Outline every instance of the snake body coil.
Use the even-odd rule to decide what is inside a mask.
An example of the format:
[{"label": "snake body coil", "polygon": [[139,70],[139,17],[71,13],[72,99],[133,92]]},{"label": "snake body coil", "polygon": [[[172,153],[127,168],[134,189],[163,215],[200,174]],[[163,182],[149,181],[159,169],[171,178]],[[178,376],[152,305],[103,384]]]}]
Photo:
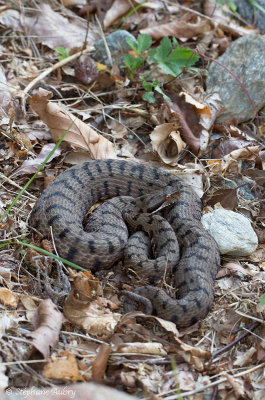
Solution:
[{"label": "snake body coil", "polygon": [[[189,326],[208,314],[214,297],[214,279],[219,266],[219,252],[215,241],[204,229],[200,221],[201,217],[201,201],[191,188],[185,184],[177,177],[163,170],[121,160],[96,160],[75,166],[63,172],[48,186],[37,201],[30,217],[30,225],[47,237],[51,225],[56,246],[60,256],[81,266],[94,270],[108,268],[121,258],[127,239],[127,229],[122,222],[118,230],[119,211],[116,204],[108,211],[103,227],[106,232],[85,232],[83,225],[84,216],[93,204],[103,200],[118,196],[127,196],[138,197],[170,187],[179,192],[179,196],[175,204],[163,210],[163,216],[172,227],[178,239],[180,247],[180,261],[173,269],[175,285],[178,289],[178,299],[171,298],[164,291],[153,286],[144,286],[136,289],[134,292],[151,300],[155,314],[172,321],[178,326]],[[159,240],[163,241],[163,229]],[[150,224],[154,223],[150,218]]]}]

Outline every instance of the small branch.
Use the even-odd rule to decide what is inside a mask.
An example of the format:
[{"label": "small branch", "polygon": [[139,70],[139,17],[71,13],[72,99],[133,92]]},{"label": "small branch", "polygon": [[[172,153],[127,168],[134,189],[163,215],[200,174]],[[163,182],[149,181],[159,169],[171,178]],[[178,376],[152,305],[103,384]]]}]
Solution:
[{"label": "small branch", "polygon": [[54,71],[59,68],[67,64],[77,58],[81,56],[82,54],[90,52],[93,48],[91,47],[84,50],[78,52],[58,62],[51,67],[50,67],[45,70],[28,84],[22,93],[23,99],[38,83]]},{"label": "small branch", "polygon": [[249,330],[245,332],[240,336],[236,339],[232,341],[232,342],[225,346],[221,349],[217,350],[217,351],[212,353],[211,355],[211,359],[212,359],[221,354],[227,351],[236,344],[243,339],[257,327],[261,324],[259,322],[255,322],[251,327],[247,329]]}]

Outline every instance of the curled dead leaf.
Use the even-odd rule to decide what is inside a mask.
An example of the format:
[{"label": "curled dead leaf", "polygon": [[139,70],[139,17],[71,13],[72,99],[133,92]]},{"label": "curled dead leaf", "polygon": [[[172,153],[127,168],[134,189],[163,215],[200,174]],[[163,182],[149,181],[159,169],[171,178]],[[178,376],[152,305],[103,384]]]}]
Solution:
[{"label": "curled dead leaf", "polygon": [[150,135],[150,137],[153,149],[157,152],[162,160],[167,164],[174,166],[177,164],[177,158],[180,153],[186,146],[185,142],[181,138],[180,133],[176,129],[175,124],[171,123],[166,123],[158,126],[154,129]]},{"label": "curled dead leaf", "polygon": [[126,0],[115,0],[112,5],[106,13],[104,19],[104,27],[105,29],[112,25],[112,23],[116,20],[121,16],[122,16],[126,13],[131,9],[131,3]]},{"label": "curled dead leaf", "polygon": [[194,154],[198,154],[200,147],[200,141],[199,137],[196,137],[189,126],[186,119],[184,114],[179,106],[175,100],[175,102],[169,101],[165,101],[168,106],[172,114],[176,114],[180,122],[181,128],[180,127],[181,135],[182,139],[188,144],[191,150]]},{"label": "curled dead leaf", "polygon": [[30,106],[49,127],[54,142],[58,141],[69,128],[69,130],[64,140],[71,144],[74,147],[84,149],[89,152],[92,159],[116,158],[113,144],[95,131],[88,125],[84,123],[76,117],[56,104],[48,101],[52,96],[52,93],[44,89],[39,88],[38,92],[30,98]]},{"label": "curled dead leaf", "polygon": [[63,308],[65,317],[70,321],[88,331],[90,334],[106,338],[112,335],[117,323],[121,319],[121,314],[113,313],[110,308],[115,309],[115,306],[112,307],[112,302],[101,297],[102,293],[102,288],[99,281],[88,271],[86,272],[81,272],[75,273],[74,287],[66,300]]},{"label": "curled dead leaf", "polygon": [[[44,358],[48,358],[50,353],[50,349],[54,348],[58,341],[60,331],[63,320],[63,315],[59,311],[54,303],[50,299],[46,299],[41,302],[36,311],[33,318],[33,323],[35,330],[27,335],[33,339],[32,343],[36,350],[43,355]],[[35,353],[33,351],[32,355]]]}]

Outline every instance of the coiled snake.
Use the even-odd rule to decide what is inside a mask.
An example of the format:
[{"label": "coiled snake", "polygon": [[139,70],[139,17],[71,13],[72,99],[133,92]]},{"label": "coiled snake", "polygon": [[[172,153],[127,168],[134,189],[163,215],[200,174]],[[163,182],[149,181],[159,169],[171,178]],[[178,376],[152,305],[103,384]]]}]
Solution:
[{"label": "coiled snake", "polygon": [[[178,288],[177,299],[170,298],[163,290],[150,285],[137,288],[132,292],[149,300],[155,314],[174,322],[178,327],[189,326],[208,314],[214,297],[214,281],[219,265],[219,252],[215,241],[203,228],[201,222],[201,201],[192,189],[179,178],[163,170],[121,160],[95,160],[72,167],[60,174],[44,191],[37,201],[30,217],[30,225],[47,237],[51,225],[57,250],[60,256],[81,266],[95,270],[110,267],[122,257],[127,240],[128,230],[121,216],[134,221],[136,226],[140,225],[151,237],[155,237],[158,256],[152,263],[137,258],[138,271],[144,276],[150,277],[152,283],[163,268],[167,268],[167,262],[171,263],[174,276],[174,285]],[[151,215],[144,214],[144,219],[139,223],[137,214],[130,215],[130,208],[139,205],[144,198],[148,201],[150,193],[155,198],[160,196],[162,190],[162,196],[167,197],[167,193],[178,193],[178,197],[173,205],[164,208],[161,212],[165,221],[159,215],[157,220]],[[83,221],[86,213],[95,203],[117,196],[131,196],[137,200],[122,197],[103,204],[98,220],[107,217],[99,229],[97,223],[97,210],[87,226],[88,232],[84,231]],[[175,242],[176,235],[180,246],[180,259],[177,265],[178,252],[177,247],[170,247],[169,242]],[[129,296],[126,302],[128,311],[135,307]],[[134,243],[144,243],[147,236],[143,233],[139,241]],[[138,256],[138,251],[134,248],[134,253]],[[166,254],[162,248],[167,248]],[[129,255],[127,261],[133,256]]]}]

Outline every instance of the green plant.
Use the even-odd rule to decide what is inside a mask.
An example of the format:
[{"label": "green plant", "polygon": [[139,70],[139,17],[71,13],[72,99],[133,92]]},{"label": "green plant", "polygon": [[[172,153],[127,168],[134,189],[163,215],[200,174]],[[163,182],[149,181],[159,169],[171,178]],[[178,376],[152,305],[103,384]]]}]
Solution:
[{"label": "green plant", "polygon": [[263,294],[261,298],[260,304],[263,305],[265,305],[265,294]]},{"label": "green plant", "polygon": [[[159,69],[164,73],[176,77],[180,75],[185,70],[190,70],[191,68],[198,59],[198,55],[194,54],[190,49],[180,46],[174,37],[171,42],[169,37],[164,37],[159,46],[151,49],[152,40],[150,36],[146,34],[141,34],[134,40],[128,38],[127,42],[135,53],[136,57],[129,53],[126,53],[123,60],[128,72],[129,77],[134,80],[138,77],[138,81],[141,82],[144,90],[143,99],[148,102],[153,103],[156,101],[155,96],[155,91],[160,93],[166,100],[170,100],[163,91],[158,81],[150,79],[150,75],[155,69]],[[145,68],[144,72],[140,72],[139,68],[143,69],[144,66]]]},{"label": "green plant", "polygon": [[221,7],[224,7],[222,6],[227,5],[230,9],[232,12],[236,12],[237,8],[237,6],[233,1],[227,0],[217,0],[217,4]]},{"label": "green plant", "polygon": [[249,3],[251,3],[251,5],[255,8],[259,9],[261,12],[265,13],[265,10],[257,1],[253,0],[248,0]]},{"label": "green plant", "polygon": [[56,52],[60,54],[59,59],[59,61],[65,60],[64,59],[69,57],[70,49],[68,48],[60,47],[56,47]]},{"label": "green plant", "polygon": [[122,25],[126,20],[127,19],[141,8],[147,0],[143,0],[142,2],[138,4],[123,17],[121,21],[115,28],[115,30],[120,29],[120,28]]},{"label": "green plant", "polygon": [[[2,222],[19,199],[38,174],[43,167],[48,161],[55,151],[58,148],[73,125],[75,121],[72,121],[67,129],[59,140],[51,151],[47,156],[35,173],[20,191],[11,204],[7,209],[0,217],[0,223]],[[45,255],[51,257],[64,263],[65,264],[77,269],[85,271],[85,269],[58,256],[45,250],[38,247],[30,244],[24,239],[23,241],[16,240],[15,242],[8,240],[4,243],[0,244],[0,249],[5,246],[15,244],[20,244],[20,245],[32,248]]]}]

